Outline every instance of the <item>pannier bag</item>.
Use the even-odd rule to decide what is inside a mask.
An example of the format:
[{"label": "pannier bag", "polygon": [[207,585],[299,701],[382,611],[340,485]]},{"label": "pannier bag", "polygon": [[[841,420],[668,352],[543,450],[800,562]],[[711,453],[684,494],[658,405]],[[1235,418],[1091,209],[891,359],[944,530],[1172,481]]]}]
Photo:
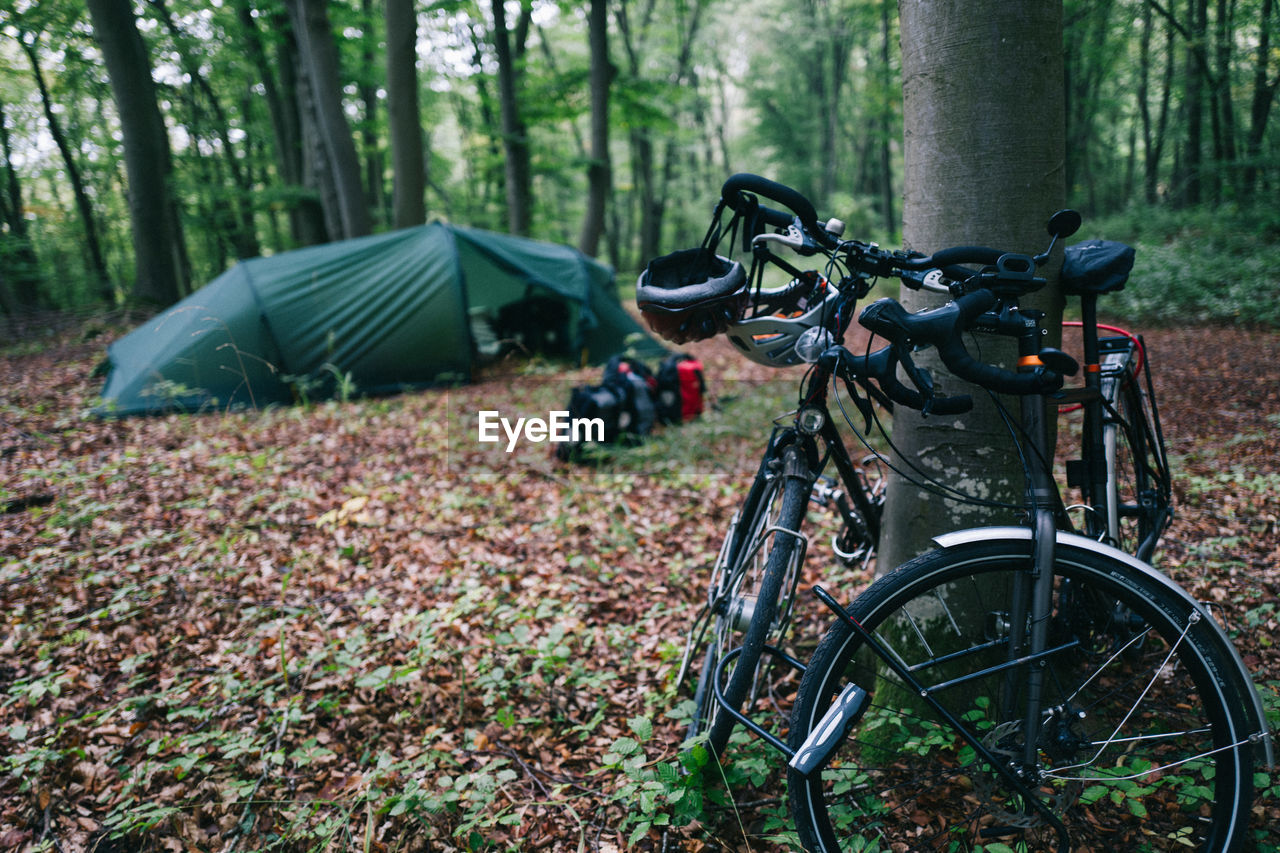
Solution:
[{"label": "pannier bag", "polygon": [[702,363],[688,354],[677,353],[666,358],[659,367],[657,378],[656,408],[658,421],[663,424],[678,424],[692,420],[703,412],[706,387]]},{"label": "pannier bag", "polygon": [[[702,363],[688,355],[674,354],[663,361],[656,376],[644,362],[624,356],[614,356],[605,366],[600,384],[579,386],[572,389],[569,404],[569,419],[600,419],[603,426],[601,443],[607,445],[634,445],[651,433],[656,423],[677,424],[696,418],[704,410],[705,382]],[[563,461],[582,460],[583,442],[560,442],[555,445],[555,457]]]},{"label": "pannier bag", "polygon": [[614,355],[606,365],[603,375],[603,386],[614,390],[620,400],[622,428],[623,432],[638,437],[647,436],[652,430],[656,420],[654,401],[658,381],[652,372],[643,362],[624,356]]}]

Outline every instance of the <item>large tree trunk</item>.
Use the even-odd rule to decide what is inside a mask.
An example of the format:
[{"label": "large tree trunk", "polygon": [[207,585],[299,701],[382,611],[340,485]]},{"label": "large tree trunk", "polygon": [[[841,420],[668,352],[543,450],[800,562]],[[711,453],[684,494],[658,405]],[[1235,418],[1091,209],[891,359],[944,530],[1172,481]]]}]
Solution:
[{"label": "large tree trunk", "polygon": [[[1041,251],[1048,239],[1043,225],[1064,199],[1062,8],[1059,0],[1030,0],[1017,4],[988,0],[944,4],[922,0],[900,0],[904,85],[905,163],[904,241],[924,253],[959,244],[982,244],[1024,252]],[[929,476],[969,495],[1021,505],[1022,471],[1005,426],[984,392],[963,384],[936,366],[933,374],[945,393],[971,392],[976,410],[959,418],[936,416],[926,419],[902,406],[894,413],[893,440],[908,462]],[[931,537],[950,528],[1013,522],[1015,515],[955,503],[924,492],[896,475],[891,477],[878,565],[884,572],[928,548]],[[904,290],[901,302],[914,311],[938,301],[938,297]],[[1050,311],[1049,328],[1060,318],[1061,304],[1056,295],[1042,295],[1037,306]],[[999,347],[984,338],[981,357],[992,361]]]},{"label": "large tree trunk", "polygon": [[188,289],[189,271],[174,189],[171,151],[167,134],[159,109],[147,51],[137,28],[130,0],[87,0],[95,38],[102,52],[123,132],[130,213],[137,268],[133,298],[142,303],[164,306],[177,302]]},{"label": "large tree trunk", "polygon": [[285,0],[298,45],[300,62],[308,97],[304,99],[304,121],[311,119],[310,137],[311,163],[327,192],[322,194],[322,203],[327,201],[326,216],[332,236],[349,238],[370,234],[371,224],[362,181],[360,162],[342,103],[342,87],[339,75],[337,48],[327,13],[325,0]]},{"label": "large tree trunk", "polygon": [[387,88],[390,140],[393,171],[393,218],[396,229],[425,223],[424,194],[425,190],[424,145],[421,125],[416,58],[417,21],[414,0],[386,0],[385,14],[387,34]]},{"label": "large tree trunk", "polygon": [[604,229],[606,208],[611,182],[611,168],[609,150],[609,91],[614,74],[614,70],[609,60],[608,41],[608,0],[591,0],[589,16],[591,129],[591,160],[588,169],[589,189],[587,209],[579,242],[579,250],[592,257],[598,255],[599,243]]}]

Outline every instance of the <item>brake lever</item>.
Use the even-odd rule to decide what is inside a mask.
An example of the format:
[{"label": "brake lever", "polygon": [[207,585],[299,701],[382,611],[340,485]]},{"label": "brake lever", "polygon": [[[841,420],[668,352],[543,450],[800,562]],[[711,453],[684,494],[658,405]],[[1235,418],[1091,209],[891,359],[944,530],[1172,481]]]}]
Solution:
[{"label": "brake lever", "polygon": [[909,345],[901,343],[895,343],[894,345],[900,364],[913,384],[919,392],[924,403],[920,410],[923,417],[930,416],[936,395],[935,386],[931,375],[926,369],[918,367],[911,358]]},{"label": "brake lever", "polygon": [[791,249],[802,256],[808,256],[818,253],[821,247],[808,235],[797,216],[783,233],[765,233],[757,235],[752,239],[753,246],[762,245],[768,243],[777,243]]}]

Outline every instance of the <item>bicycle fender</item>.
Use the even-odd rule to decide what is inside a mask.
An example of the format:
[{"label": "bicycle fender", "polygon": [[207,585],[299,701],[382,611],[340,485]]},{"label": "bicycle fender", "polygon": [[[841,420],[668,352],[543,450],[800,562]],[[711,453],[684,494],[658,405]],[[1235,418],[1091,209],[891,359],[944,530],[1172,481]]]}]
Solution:
[{"label": "bicycle fender", "polygon": [[[1193,598],[1180,586],[1150,565],[1117,548],[1077,534],[1058,531],[1056,539],[1058,544],[1096,553],[1100,556],[1124,564],[1180,598],[1206,619],[1214,638],[1229,651],[1230,658],[1243,685],[1247,685],[1264,750],[1266,763],[1269,768],[1276,769],[1272,738],[1263,707],[1252,677],[1235,647],[1218,621],[1202,603]],[[940,548],[946,549],[971,543],[997,540],[1028,541],[1033,540],[1033,531],[1027,527],[1002,526],[977,528],[948,532],[932,538]]]}]

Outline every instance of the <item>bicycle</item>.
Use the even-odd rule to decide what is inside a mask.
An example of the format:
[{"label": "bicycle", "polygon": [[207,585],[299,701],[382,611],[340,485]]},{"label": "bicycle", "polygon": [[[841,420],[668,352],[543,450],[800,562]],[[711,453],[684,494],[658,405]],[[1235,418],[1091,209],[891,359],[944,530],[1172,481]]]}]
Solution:
[{"label": "bicycle", "polygon": [[[831,507],[844,526],[832,549],[847,566],[870,562],[878,536],[884,477],[871,477],[855,463],[825,408],[826,388],[835,364],[829,359],[813,366],[800,394],[814,420],[775,427],[742,507],[733,517],[712,570],[707,599],[689,633],[677,681],[683,684],[709,632],[710,639],[693,692],[694,709],[687,737],[704,736],[712,755],[722,755],[744,705],[755,705],[765,681],[762,656],[777,657],[795,672],[803,667],[779,648],[788,630],[796,585],[809,543],[801,524],[810,501]],[[837,283],[830,278],[840,265],[840,257],[827,254],[825,274],[797,269],[769,248],[778,244],[811,256],[820,251],[793,217],[753,203],[750,189],[781,196],[803,211],[804,221],[817,225],[812,206],[788,188],[752,175],[737,175],[727,181],[703,246],[652,261],[637,286],[637,299],[652,327],[666,338],[680,343],[724,332],[747,359],[778,368],[802,363],[796,346],[822,349],[829,334],[838,339],[853,317],[851,306],[869,290],[870,282],[860,271],[844,270]],[[896,400],[919,407],[925,403],[917,391],[900,384],[894,374],[900,350],[889,347],[858,359],[863,374],[878,377],[883,388],[865,386],[886,409]],[[726,233],[734,243],[740,226],[753,258],[751,272],[713,252]],[[781,287],[763,288],[763,270],[768,264],[784,269],[792,279]],[[734,664],[723,689],[715,687],[727,665]],[[820,476],[828,460],[835,467],[836,477]],[[940,409],[959,411],[964,403],[947,401]],[[736,211],[728,226],[721,222],[727,208]],[[783,234],[767,230],[768,226],[785,227]],[[823,229],[841,228],[833,219]],[[741,193],[744,209],[734,207]]]},{"label": "bicycle", "polygon": [[[1164,489],[1138,489],[1133,501],[1116,496],[1119,465],[1105,454],[1107,424],[1130,441],[1140,432],[1120,427],[1126,371],[1111,371],[1111,388],[1087,340],[1097,318],[1086,312],[1086,384],[1066,394],[1086,409],[1083,460],[1086,536],[1076,535],[1052,474],[1043,402],[1077,366],[1069,355],[1040,347],[1039,316],[1018,307],[1019,297],[1044,284],[1035,271],[1051,254],[1032,256],[961,246],[921,257],[841,239],[837,228],[818,223],[811,204],[792,190],[752,176],[735,176],[725,185],[714,223],[726,204],[745,217],[749,234],[768,224],[782,229],[786,246],[824,256],[844,270],[834,312],[812,326],[808,394],[783,436],[784,502],[744,645],[702,668],[721,712],[710,729],[740,722],[788,755],[792,810],[801,839],[808,849],[967,849],[1005,839],[1069,850],[1082,839],[1152,845],[1135,816],[1176,813],[1183,821],[1153,844],[1225,851],[1239,846],[1247,819],[1255,747],[1272,761],[1269,733],[1247,669],[1209,612],[1151,566],[1098,539],[1122,540],[1111,519],[1136,518],[1138,549],[1150,549],[1167,519],[1167,506],[1148,512]],[[1027,468],[1026,526],[959,531],[936,538],[939,548],[882,577],[845,608],[818,586],[814,591],[839,617],[806,666],[763,642],[787,574],[803,540],[798,527],[808,491],[832,451],[824,381],[841,379],[862,410],[875,385],[898,402],[938,414],[965,408],[966,398],[942,396],[910,359],[913,347],[936,346],[948,370],[982,388],[1021,396],[1021,425],[1011,429]],[[856,357],[840,345],[851,302],[869,290],[868,280],[889,275],[945,288],[954,298],[947,306],[911,315],[890,299],[864,309],[859,320],[891,343],[876,353]],[[804,672],[794,704],[789,745],[757,726],[739,711],[765,652]],[[969,329],[1018,339],[1021,366],[1015,372],[973,360],[962,341]],[[1065,211],[1049,223],[1054,243],[1079,227],[1079,216]],[[714,305],[712,330],[734,312],[708,297],[701,306]],[[786,204],[794,217],[764,208],[748,192]],[[1086,303],[1106,286],[1076,278]],[[886,363],[901,364],[915,390],[903,387]],[[1147,430],[1146,412],[1135,408],[1127,416]],[[1105,263],[1089,271],[1114,277],[1118,267]],[[1135,468],[1167,476],[1144,462]]]},{"label": "bicycle", "polygon": [[[803,221],[818,225],[812,204],[789,188],[752,175],[737,175],[726,181],[702,247],[656,259],[638,283],[638,301],[655,331],[679,343],[723,332],[748,359],[776,368],[802,363],[795,344],[807,333],[816,345],[841,341],[853,316],[852,305],[870,291],[869,272],[845,266],[838,284],[831,285],[831,265],[840,263],[839,254],[810,238]],[[712,754],[721,755],[738,719],[719,710],[755,705],[764,679],[759,660],[765,652],[786,661],[779,648],[789,629],[793,595],[809,540],[799,530],[807,503],[796,496],[783,513],[783,448],[795,442],[797,424],[772,434],[742,509],[734,516],[712,569],[707,599],[689,633],[676,683],[682,685],[708,631],[712,637],[693,691],[694,709],[688,737],[706,733]],[[855,464],[837,432],[829,428],[819,436],[836,469],[837,477],[815,476],[808,491],[810,502],[833,508],[844,528],[831,547],[845,565],[867,565],[875,554],[885,477],[871,476]],[[1142,503],[1144,542],[1152,548],[1169,515],[1169,482],[1161,437],[1142,446],[1158,450],[1158,466],[1130,466],[1131,475],[1153,473],[1136,485],[1117,478],[1117,460],[1139,457],[1137,453],[1110,455],[1100,478],[1080,485],[1086,491],[1080,506],[1092,508],[1090,533],[1113,542],[1129,539],[1121,529],[1120,497],[1149,493],[1147,482],[1160,483],[1156,501]],[[1120,412],[1154,413],[1140,387],[1121,373],[1131,365],[1132,352],[1107,339],[1108,353],[1129,353],[1129,361],[1109,356],[1100,378],[1103,398],[1083,405],[1096,446],[1136,446],[1124,437],[1160,434],[1158,420],[1124,417]],[[893,379],[894,364],[908,353],[899,347],[878,351],[858,373],[886,384],[888,393],[875,398],[889,412],[895,398],[916,409],[924,405],[919,395]],[[824,408],[831,365],[818,363],[799,397],[812,408]],[[733,245],[739,227],[752,256],[752,272],[713,253],[724,236]],[[798,269],[771,251],[777,245],[828,261],[827,275]],[[737,670],[724,689],[725,703],[717,702],[712,686],[717,668],[737,646]],[[793,216],[758,205],[751,191],[795,205],[803,216]],[[764,268],[776,265],[792,277],[786,287],[763,289]],[[910,286],[936,289],[933,273],[903,271]],[[958,413],[968,406],[967,400],[935,402],[930,403],[937,414]],[[1087,354],[1099,347],[1095,321],[1083,323]],[[836,219],[820,225],[826,235],[843,228]],[[789,539],[780,549],[770,547],[780,533]],[[1082,260],[1080,276],[1098,275]],[[727,209],[735,211],[727,227],[721,218]],[[821,411],[823,422],[834,423],[829,412]],[[868,394],[878,389],[859,379]]]}]

